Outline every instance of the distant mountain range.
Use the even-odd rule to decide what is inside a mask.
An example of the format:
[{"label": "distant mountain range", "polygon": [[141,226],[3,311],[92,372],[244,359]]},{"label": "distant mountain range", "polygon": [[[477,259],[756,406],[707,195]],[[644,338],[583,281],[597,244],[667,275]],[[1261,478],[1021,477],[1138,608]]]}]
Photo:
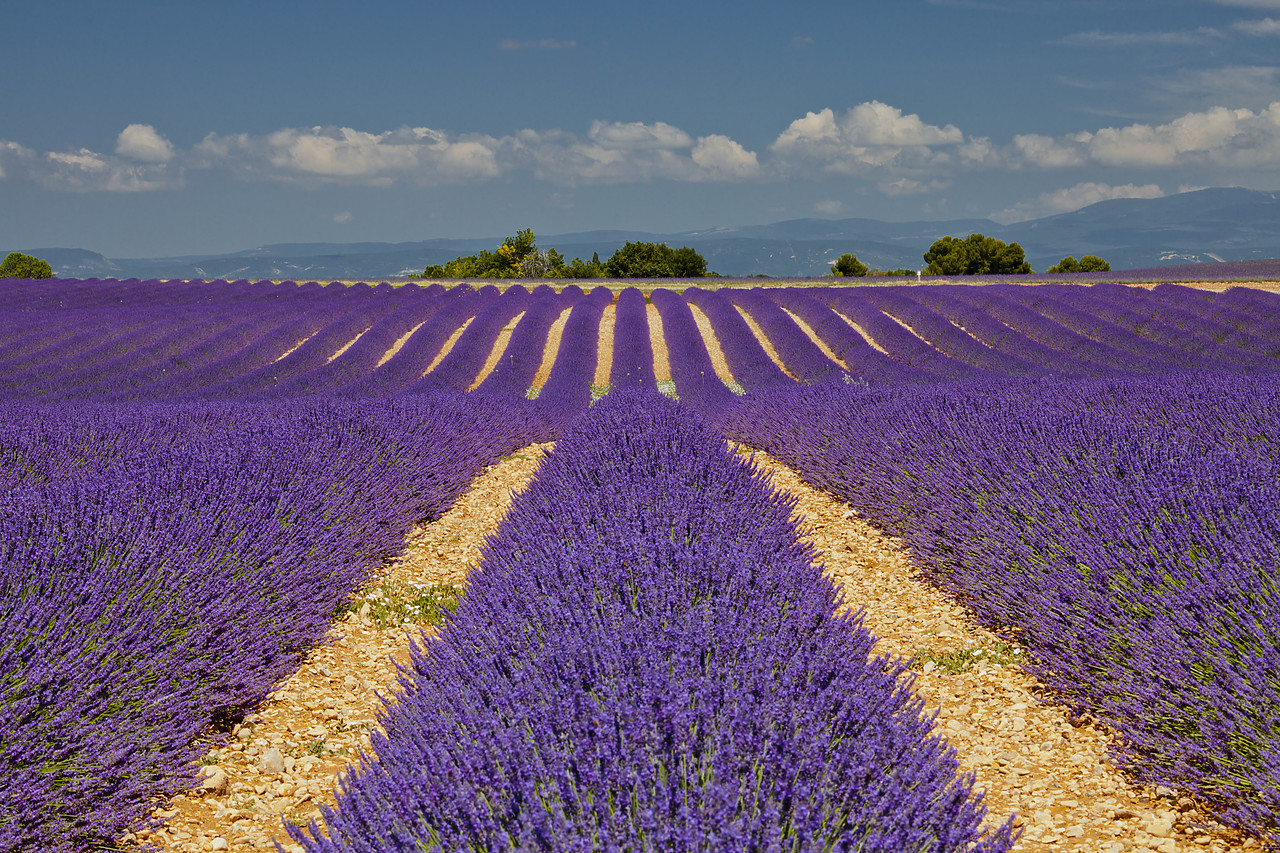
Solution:
[{"label": "distant mountain range", "polygon": [[[1096,254],[1106,258],[1116,270],[1280,257],[1280,193],[1232,188],[1211,188],[1154,199],[1120,199],[1105,201],[1071,212],[1005,226],[987,219],[893,222],[866,219],[799,219],[758,226],[730,227],[665,234],[631,231],[597,231],[537,236],[541,248],[554,247],[568,258],[607,257],[628,240],[693,246],[708,259],[709,268],[727,276],[823,276],[837,257],[849,251],[875,269],[921,268],[923,254],[937,238],[978,232],[1022,245],[1034,270],[1043,271],[1067,255]],[[17,249],[49,261],[59,277],[220,279],[375,280],[420,274],[425,266],[498,246],[501,236],[467,239],[442,239],[400,243],[305,243],[273,244],[230,254],[156,258],[111,258],[83,249],[51,248]]]}]

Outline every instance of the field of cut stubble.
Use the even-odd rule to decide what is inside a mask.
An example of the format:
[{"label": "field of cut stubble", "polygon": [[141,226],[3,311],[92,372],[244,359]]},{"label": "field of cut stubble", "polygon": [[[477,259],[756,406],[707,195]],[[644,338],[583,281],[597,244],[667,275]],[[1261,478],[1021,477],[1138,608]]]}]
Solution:
[{"label": "field of cut stubble", "polygon": [[306,849],[1259,850],[1280,840],[1276,483],[1280,297],[1259,286],[1037,285],[630,289],[53,280],[8,282],[0,301],[0,540],[5,558],[0,616],[0,849]]}]

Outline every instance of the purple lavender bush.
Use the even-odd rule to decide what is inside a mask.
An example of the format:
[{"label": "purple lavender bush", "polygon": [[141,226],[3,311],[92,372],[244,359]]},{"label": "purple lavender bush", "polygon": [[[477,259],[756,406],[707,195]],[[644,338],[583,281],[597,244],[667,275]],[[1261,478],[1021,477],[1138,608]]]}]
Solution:
[{"label": "purple lavender bush", "polygon": [[372,757],[342,785],[337,808],[323,810],[327,836],[315,825],[289,832],[310,851],[473,850],[727,850],[993,851],[1010,849],[1011,822],[985,833],[979,826],[985,810],[945,742],[930,734],[931,721],[900,678],[905,663],[871,655],[874,639],[840,601],[790,520],[793,501],[774,493],[756,469],[732,456],[721,437],[679,405],[656,394],[615,390],[568,429],[490,542],[463,603],[438,637],[416,650],[396,702],[387,706]]},{"label": "purple lavender bush", "polygon": [[1159,378],[1047,382],[1007,381],[861,392],[809,387],[745,402],[727,433],[768,451],[908,542],[926,577],[951,592],[989,625],[1012,629],[1029,650],[1041,679],[1075,709],[1098,715],[1118,731],[1118,760],[1137,780],[1188,790],[1215,807],[1218,817],[1280,844],[1280,686],[1274,677],[1280,656],[1280,591],[1273,576],[1280,559],[1280,433],[1280,375],[1174,374]]},{"label": "purple lavender bush", "polygon": [[453,394],[382,402],[176,405],[137,408],[5,405],[0,423],[0,718],[0,851],[76,851],[113,843],[124,831],[141,827],[155,798],[173,795],[193,783],[201,733],[215,732],[257,705],[323,636],[335,614],[372,568],[400,549],[410,524],[439,516],[484,465],[528,442],[532,427],[502,407]]}]

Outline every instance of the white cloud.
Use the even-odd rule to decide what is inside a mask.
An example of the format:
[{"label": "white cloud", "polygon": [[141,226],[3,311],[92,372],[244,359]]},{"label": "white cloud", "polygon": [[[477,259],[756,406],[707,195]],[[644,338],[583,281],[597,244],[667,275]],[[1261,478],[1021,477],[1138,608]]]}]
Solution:
[{"label": "white cloud", "polygon": [[1158,168],[1205,166],[1261,168],[1280,168],[1280,105],[1279,101],[1260,111],[1217,107],[1204,111],[1187,113],[1165,124],[1155,125],[1140,123],[1119,127],[1107,127],[1094,132],[1085,131],[1056,138],[1030,134],[1016,136],[1009,150],[1010,164],[1039,168],[1060,168],[1088,165],[1115,167]]},{"label": "white cloud", "polygon": [[878,173],[924,170],[951,164],[957,155],[963,160],[984,159],[988,154],[984,140],[969,140],[953,125],[938,126],[926,123],[917,114],[905,114],[899,109],[878,101],[861,103],[839,116],[830,108],[808,113],[790,124],[770,147],[785,168],[815,166],[824,171],[853,175],[873,175]]},{"label": "white cloud", "polygon": [[1021,134],[1014,137],[1012,142],[1013,164],[1018,165],[1022,164],[1042,168],[1061,168],[1082,165],[1086,159],[1075,140],[1060,141],[1051,137],[1038,134]]},{"label": "white cloud", "polygon": [[1032,201],[1023,202],[1005,210],[990,214],[990,218],[1003,223],[1023,221],[1076,210],[1101,201],[1120,198],[1158,198],[1166,195],[1157,184],[1140,185],[1128,184],[1116,186],[1098,182],[1083,182],[1070,187],[1042,194]]},{"label": "white cloud", "polygon": [[120,158],[101,154],[83,148],[67,152],[49,152],[40,157],[32,158],[26,161],[27,177],[51,189],[81,192],[140,192],[170,188],[181,184],[181,173],[167,168],[165,163],[140,164],[124,162]]},{"label": "white cloud", "polygon": [[879,181],[877,187],[882,193],[888,196],[916,195],[943,190],[951,184],[948,180],[936,179],[927,181],[904,177]]},{"label": "white cloud", "polygon": [[202,168],[226,166],[244,176],[259,176],[308,184],[341,183],[386,186],[402,179],[422,184],[449,183],[496,177],[503,171],[497,160],[502,141],[482,134],[456,137],[428,128],[403,128],[376,134],[343,127],[316,127],[308,128],[285,128],[263,136],[210,134],[194,149]]},{"label": "white cloud", "polygon": [[846,207],[844,202],[836,200],[827,200],[818,202],[814,206],[814,210],[819,213],[833,216],[843,213]]},{"label": "white cloud", "polygon": [[[696,136],[666,122],[594,121],[585,132],[521,129],[499,136],[406,126],[379,133],[344,127],[283,128],[264,134],[210,134],[192,148],[177,148],[151,125],[131,124],[118,136],[114,154],[82,149],[40,153],[0,139],[0,179],[29,181],[62,190],[133,192],[179,186],[188,171],[217,171],[256,181],[281,181],[311,187],[334,184],[377,186],[463,184],[521,175],[563,187],[656,181],[719,182],[850,177],[889,196],[933,193],[946,187],[962,172],[1006,170],[1076,170],[1078,180],[1094,177],[1082,171],[1091,167],[1170,170],[1195,167],[1201,181],[1215,168],[1231,171],[1227,181],[1238,182],[1241,169],[1260,174],[1280,169],[1280,100],[1260,109],[1215,107],[1189,112],[1164,123],[1136,123],[1056,135],[1021,133],[1004,143],[966,134],[952,124],[937,124],[878,101],[867,101],[841,113],[829,108],[809,112],[789,123],[760,155],[721,132]],[[1038,209],[1068,203],[1056,197],[1037,200]],[[1109,189],[1103,191],[1147,191],[1137,183]]]},{"label": "white cloud", "polygon": [[597,121],[592,124],[585,139],[567,132],[522,130],[516,133],[509,150],[514,162],[531,170],[536,178],[564,184],[642,182],[657,179],[685,181],[724,181],[753,179],[763,174],[757,155],[727,136],[714,134],[694,139],[681,129],[662,122],[650,124],[639,122],[622,123]]},{"label": "white cloud", "polygon": [[594,121],[587,136],[591,141],[607,149],[622,150],[674,149],[691,147],[693,139],[683,131],[664,122],[649,124],[634,122],[629,123]]},{"label": "white cloud", "polygon": [[728,180],[756,178],[760,173],[760,167],[756,153],[747,150],[740,144],[724,135],[713,134],[699,138],[691,153],[691,160],[705,172],[706,178]]},{"label": "white cloud", "polygon": [[1239,21],[1233,24],[1233,28],[1250,35],[1261,36],[1271,36],[1280,35],[1280,19],[1268,17],[1260,20]]},{"label": "white cloud", "polygon": [[9,176],[20,177],[26,170],[26,164],[37,157],[36,152],[15,142],[0,140],[0,180]]},{"label": "white cloud", "polygon": [[115,154],[133,160],[151,163],[164,163],[173,159],[175,151],[174,146],[151,126],[142,124],[129,124],[118,136]]},{"label": "white cloud", "polygon": [[332,217],[333,222],[339,224],[344,224],[353,220],[353,216],[350,211],[343,211],[336,214]]}]

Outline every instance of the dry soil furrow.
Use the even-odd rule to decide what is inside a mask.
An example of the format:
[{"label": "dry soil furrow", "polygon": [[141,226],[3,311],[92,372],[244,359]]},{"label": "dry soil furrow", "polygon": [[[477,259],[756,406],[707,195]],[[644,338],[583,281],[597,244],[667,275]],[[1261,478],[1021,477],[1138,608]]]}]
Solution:
[{"label": "dry soil furrow", "polygon": [[709,354],[713,367],[721,381],[727,384],[734,384],[735,380],[728,366],[725,355],[708,317],[702,310],[693,305],[688,305]]},{"label": "dry soil furrow", "polygon": [[454,346],[472,322],[477,318],[474,314],[464,321],[450,336],[444,343],[431,362],[420,376],[425,377],[437,367],[451,351]]},{"label": "dry soil furrow", "polygon": [[545,384],[550,374],[557,356],[563,332],[573,307],[569,307],[564,309],[549,328],[541,362],[537,372],[532,382],[532,387],[539,389]]},{"label": "dry soil furrow", "polygon": [[748,311],[740,306],[733,306],[741,316],[768,356],[789,378],[796,379],[787,368],[773,344],[757,321],[750,315]]},{"label": "dry soil furrow", "polygon": [[646,310],[653,361],[654,374],[656,382],[666,382],[672,380],[668,349],[661,317],[656,307],[651,304],[646,304]]},{"label": "dry soil furrow", "polygon": [[415,333],[427,322],[424,320],[417,324],[410,330],[397,339],[385,353],[380,358],[375,367],[375,369],[380,367],[397,354],[412,336]]},{"label": "dry soil furrow", "polygon": [[805,537],[819,550],[828,575],[842,588],[848,606],[864,609],[864,624],[879,640],[877,651],[902,658],[920,654],[924,667],[915,673],[915,691],[937,715],[935,729],[956,749],[961,766],[976,773],[977,787],[985,790],[990,822],[997,823],[1015,813],[1023,834],[1016,851],[1076,851],[1092,853],[1256,850],[1258,845],[1220,827],[1208,831],[1196,827],[1208,821],[1191,800],[1173,793],[1134,787],[1105,759],[1110,734],[1096,726],[1071,720],[1063,707],[1043,701],[1037,682],[1018,668],[1015,648],[980,626],[941,592],[918,579],[904,546],[862,521],[850,507],[805,484],[796,473],[761,453],[753,454],[757,463],[772,474],[774,485],[796,495]]},{"label": "dry soil furrow", "polygon": [[616,303],[606,307],[603,312],[600,323],[598,327],[597,360],[593,384],[602,387],[609,385],[613,358],[613,335],[616,322]]},{"label": "dry soil furrow", "polygon": [[505,354],[514,331],[525,315],[526,311],[521,311],[500,330],[492,349],[480,371],[468,387],[468,391],[473,390],[483,383],[497,366]]},{"label": "dry soil furrow", "polygon": [[201,853],[212,850],[270,850],[277,839],[289,850],[302,849],[289,839],[282,822],[304,824],[319,817],[319,804],[334,805],[333,792],[341,775],[370,743],[369,732],[376,727],[383,696],[397,689],[396,663],[408,663],[410,642],[423,630],[402,612],[413,591],[465,584],[468,571],[479,560],[480,546],[506,513],[514,493],[525,487],[547,444],[527,447],[488,469],[439,521],[420,527],[410,536],[405,551],[356,597],[356,609],[331,628],[325,644],[312,651],[295,674],[280,685],[264,705],[234,730],[229,744],[209,752],[204,785],[170,801],[155,813],[166,820],[161,830],[137,838],[174,853]]}]

